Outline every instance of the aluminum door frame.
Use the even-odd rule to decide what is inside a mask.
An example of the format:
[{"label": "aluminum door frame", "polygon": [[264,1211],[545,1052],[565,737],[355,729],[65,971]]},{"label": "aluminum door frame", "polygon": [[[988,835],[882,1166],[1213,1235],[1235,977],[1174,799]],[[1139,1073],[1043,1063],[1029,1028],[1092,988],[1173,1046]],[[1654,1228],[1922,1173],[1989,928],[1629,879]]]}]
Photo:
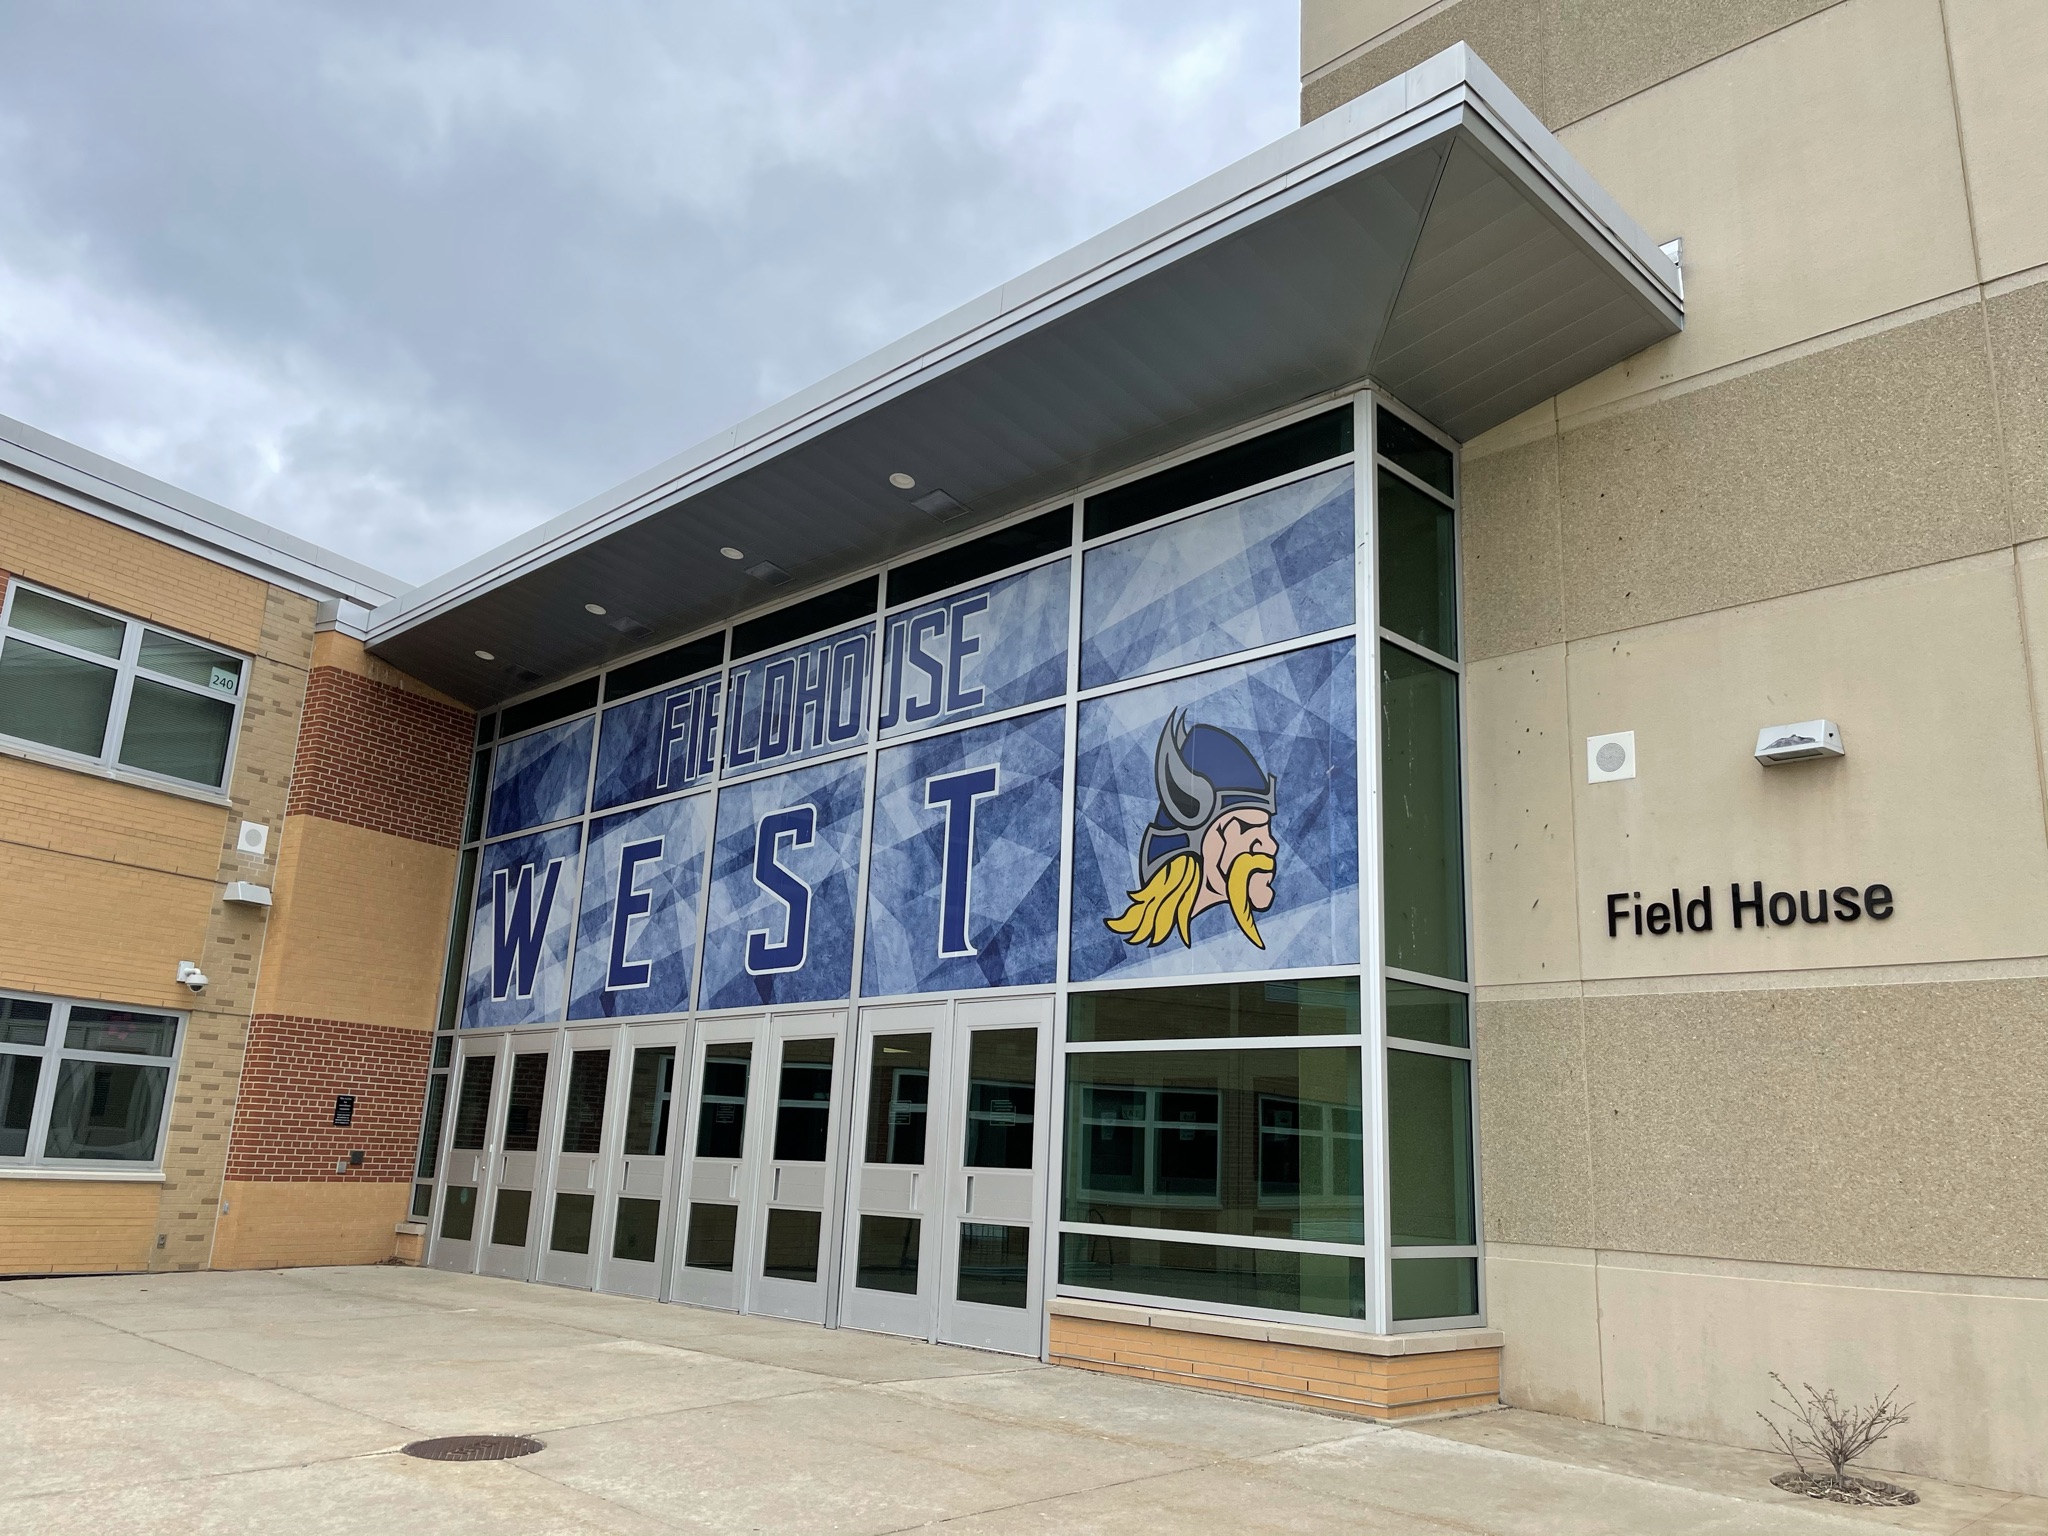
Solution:
[{"label": "aluminum door frame", "polygon": [[[593,1221],[593,1290],[657,1301],[663,1295],[668,1256],[676,1224],[671,1170],[675,1162],[681,1124],[677,1101],[686,1081],[692,1031],[686,1019],[620,1024],[607,1105],[602,1174],[603,1199]],[[662,1155],[633,1154],[624,1147],[634,1058],[640,1049],[658,1049],[666,1045],[674,1048],[667,1137]],[[659,1208],[655,1254],[647,1261],[618,1258],[614,1252],[619,1202],[626,1198],[657,1200]]]},{"label": "aluminum door frame", "polygon": [[[839,1269],[839,1244],[844,1225],[847,1109],[850,1075],[846,1069],[851,1004],[839,1003],[827,1007],[771,1011],[761,1037],[773,1050],[772,1101],[778,1109],[783,1052],[790,1042],[830,1037],[835,1042],[832,1082],[827,1102],[826,1155],[818,1181],[819,1240],[815,1282],[766,1277],[763,1271],[769,1212],[774,1209],[811,1210],[799,1177],[777,1178],[785,1170],[773,1156],[775,1117],[765,1116],[750,1203],[759,1214],[745,1251],[744,1308],[746,1312],[836,1327]],[[786,1168],[799,1171],[814,1165],[791,1159]]]},{"label": "aluminum door frame", "polygon": [[[854,1075],[850,1085],[844,1148],[845,1215],[842,1224],[838,1325],[928,1340],[935,1335],[939,1277],[938,1234],[946,1219],[946,1123],[950,1119],[951,1049],[956,1034],[954,1001],[942,997],[923,1001],[865,1006],[858,1010],[853,1031]],[[868,1163],[864,1157],[873,1065],[873,1043],[878,1036],[927,1033],[933,1036],[926,1105],[925,1160],[921,1165]],[[861,1223],[868,1216],[914,1216],[919,1222],[918,1288],[914,1294],[864,1290],[857,1285]]]},{"label": "aluminum door frame", "polygon": [[[504,1066],[506,1033],[494,1031],[486,1035],[457,1035],[450,1074],[451,1090],[442,1131],[443,1143],[437,1178],[436,1218],[431,1228],[426,1266],[456,1273],[477,1273],[484,1239],[484,1225],[488,1211],[489,1171],[495,1160],[496,1148],[492,1133],[499,1124],[502,1098],[509,1093],[509,1073]],[[492,1058],[493,1078],[485,1106],[483,1147],[471,1150],[456,1150],[453,1140],[460,1118],[463,1082],[471,1059]],[[442,1236],[453,1188],[475,1188],[476,1196],[471,1215],[471,1237],[465,1241]],[[466,1181],[453,1178],[459,1166],[467,1173]]]},{"label": "aluminum door frame", "polygon": [[[686,1084],[687,1100],[682,1146],[688,1150],[676,1159],[675,1234],[665,1296],[669,1300],[735,1312],[743,1311],[746,1255],[750,1252],[754,1205],[751,1197],[764,1119],[758,1093],[767,1017],[765,1013],[699,1018],[693,1031]],[[739,1159],[705,1159],[704,1180],[716,1180],[723,1192],[700,1180],[697,1156],[707,1053],[711,1045],[749,1043],[747,1094],[743,1109],[741,1152]],[[732,1268],[724,1271],[687,1268],[688,1212],[701,1195],[705,1204],[729,1204],[736,1208]]]},{"label": "aluminum door frame", "polygon": [[[565,1025],[559,1049],[560,1066],[551,1096],[552,1116],[543,1164],[547,1177],[540,1230],[535,1239],[534,1279],[538,1282],[586,1290],[595,1289],[603,1211],[609,1207],[610,1192],[606,1184],[616,1095],[614,1084],[622,1030],[614,1021]],[[608,1050],[604,1108],[600,1118],[600,1149],[597,1153],[574,1154],[562,1152],[560,1142],[566,1127],[567,1098],[576,1054],[600,1049]],[[562,1193],[591,1194],[593,1201],[588,1251],[584,1254],[560,1253],[551,1247],[558,1198]]]},{"label": "aluminum door frame", "polygon": [[[555,1113],[562,1031],[558,1024],[541,1027],[522,1027],[504,1031],[499,1071],[503,1078],[502,1091],[494,1107],[490,1180],[487,1197],[480,1196],[479,1217],[484,1227],[477,1243],[477,1273],[525,1281],[535,1276],[540,1246],[535,1218],[547,1199],[549,1148],[557,1122]],[[511,1152],[505,1145],[511,1088],[518,1057],[540,1054],[546,1058],[536,1150]],[[498,1200],[505,1189],[526,1189],[529,1203],[525,1242],[517,1247],[497,1244],[490,1238]],[[508,1257],[494,1258],[501,1245]]]},{"label": "aluminum door frame", "polygon": [[[1051,1095],[1057,1009],[1052,993],[956,998],[950,1057],[948,1118],[944,1130],[944,1221],[937,1246],[939,1285],[933,1341],[1034,1357],[1041,1355],[1045,1306],[1045,1245],[1052,1227],[1047,1218],[1052,1126],[1057,1108]],[[1036,1029],[1031,1169],[1025,1170],[970,1169],[965,1166],[967,1118],[972,1102],[969,1080],[974,1032],[1028,1028]],[[979,1216],[983,1224],[1026,1228],[1030,1234],[1025,1266],[1026,1297],[1021,1309],[964,1301],[956,1295],[962,1226]]]}]

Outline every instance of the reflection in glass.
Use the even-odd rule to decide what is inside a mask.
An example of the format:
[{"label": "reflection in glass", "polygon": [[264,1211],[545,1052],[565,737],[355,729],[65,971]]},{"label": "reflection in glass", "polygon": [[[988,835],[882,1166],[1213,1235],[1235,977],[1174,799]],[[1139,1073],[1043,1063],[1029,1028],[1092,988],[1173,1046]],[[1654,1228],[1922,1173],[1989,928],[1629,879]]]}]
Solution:
[{"label": "reflection in glass", "polygon": [[1022,1309],[1028,1305],[1030,1228],[969,1222],[961,1227],[956,1297],[963,1302]]},{"label": "reflection in glass", "polygon": [[9,637],[0,646],[0,732],[56,748],[96,758],[104,751],[107,722],[117,679],[115,670]]},{"label": "reflection in glass", "polygon": [[455,1028],[463,994],[463,972],[466,962],[469,933],[468,925],[477,872],[478,850],[471,848],[462,852],[459,862],[455,903],[444,973],[441,1007],[437,1028],[446,1032]]},{"label": "reflection in glass", "polygon": [[872,1041],[864,1160],[871,1164],[923,1164],[926,1160],[926,1133],[932,1036],[927,1033],[878,1036]]},{"label": "reflection in glass", "polygon": [[830,1101],[835,1041],[829,1039],[789,1040],[783,1048],[773,1154],[777,1161],[825,1162],[827,1153]]},{"label": "reflection in glass", "polygon": [[67,1020],[65,1042],[67,1049],[167,1058],[174,1054],[178,1021],[173,1017],[131,1011],[73,1006]]},{"label": "reflection in glass", "polygon": [[243,665],[238,659],[151,629],[145,629],[138,650],[138,664],[145,669],[203,687],[231,698],[238,692]]},{"label": "reflection in glass", "polygon": [[465,1057],[451,1145],[456,1150],[481,1150],[484,1146],[491,1092],[495,1068],[495,1057],[489,1054]]},{"label": "reflection in glass", "polygon": [[503,1150],[510,1152],[535,1152],[539,1146],[548,1062],[547,1053],[521,1053],[514,1056],[507,1103]]},{"label": "reflection in glass", "polygon": [[202,695],[139,676],[133,680],[119,758],[124,765],[216,787],[222,782],[234,718],[234,706],[229,700]]},{"label": "reflection in glass", "polygon": [[728,1204],[692,1203],[689,1208],[689,1223],[685,1247],[684,1264],[691,1268],[731,1272],[734,1266],[738,1207]]},{"label": "reflection in glass", "polygon": [[450,1186],[446,1191],[440,1236],[445,1240],[466,1242],[472,1240],[477,1192],[474,1187]]},{"label": "reflection in glass", "polygon": [[1463,994],[1390,979],[1387,983],[1387,1033],[1394,1037],[1459,1048],[1470,1047],[1467,997]]},{"label": "reflection in glass", "polygon": [[557,1193],[549,1247],[556,1252],[588,1255],[594,1215],[594,1195],[583,1193]]},{"label": "reflection in glass", "polygon": [[1355,1048],[1325,1048],[1086,1053],[1069,1056],[1064,1218],[1069,1221],[1335,1242],[1363,1241],[1362,1110],[1359,1051]]},{"label": "reflection in glass", "polygon": [[768,1211],[764,1248],[763,1276],[770,1278],[816,1283],[817,1277],[822,1213],[814,1210],[772,1208]]},{"label": "reflection in glass", "polygon": [[706,1045],[696,1146],[696,1156],[733,1159],[743,1156],[745,1119],[751,1052],[751,1042],[716,1042]]},{"label": "reflection in glass", "polygon": [[531,1210],[531,1190],[505,1188],[498,1191],[495,1198],[491,1237],[493,1245],[523,1247],[526,1243]]},{"label": "reflection in glass", "polygon": [[972,1031],[965,1133],[965,1167],[1027,1169],[1032,1168],[1038,1030],[1034,1028]]},{"label": "reflection in glass", "polygon": [[1388,1090],[1391,1238],[1394,1247],[1475,1244],[1471,1120],[1470,1063],[1466,1059],[1395,1050],[1388,1052]]},{"label": "reflection in glass", "polygon": [[1360,1028],[1360,984],[1356,977],[1286,979],[1201,986],[1187,985],[1075,994],[1069,999],[1069,1040],[1090,1042],[1359,1034]]},{"label": "reflection in glass", "polygon": [[597,1154],[601,1149],[602,1125],[607,1089],[610,1051],[599,1049],[573,1052],[564,1108],[564,1121],[561,1149],[564,1154]]},{"label": "reflection in glass", "polygon": [[1364,1260],[1352,1256],[1227,1247],[1069,1232],[1061,1237],[1060,1272],[1064,1284],[1150,1296],[1178,1298],[1220,1304],[1356,1318],[1364,1317]]},{"label": "reflection in glass", "polygon": [[9,618],[10,626],[101,656],[117,660],[122,649],[126,631],[125,622],[25,588],[16,588]]},{"label": "reflection in glass", "polygon": [[858,1288],[904,1294],[916,1294],[918,1284],[921,1221],[916,1217],[864,1214],[860,1218],[855,1283]]},{"label": "reflection in glass", "polygon": [[165,1066],[66,1059],[60,1062],[44,1155],[51,1158],[147,1162],[154,1159],[169,1074]]},{"label": "reflection in glass", "polygon": [[1454,674],[1407,651],[1381,643],[1383,740],[1384,871],[1387,964],[1401,969],[1462,980],[1466,978],[1461,815],[1458,776],[1458,681]]},{"label": "reflection in glass", "polygon": [[633,1055],[626,1117],[624,1150],[628,1155],[665,1156],[673,1087],[675,1052],[674,1046],[638,1048]]},{"label": "reflection in glass", "polygon": [[436,1073],[430,1076],[416,1167],[416,1177],[423,1180],[432,1180],[437,1173],[439,1144],[445,1110],[448,1081],[446,1073]]},{"label": "reflection in glass", "polygon": [[0,1157],[21,1157],[27,1155],[31,1116],[42,1062],[35,1056],[0,1053]]},{"label": "reflection in glass", "polygon": [[0,1044],[40,1047],[46,1043],[52,1007],[49,1003],[10,997],[0,997]]},{"label": "reflection in glass", "polygon": [[655,1261],[661,1205],[659,1200],[622,1196],[617,1200],[613,1252],[613,1258],[650,1263]]},{"label": "reflection in glass", "polygon": [[1453,457],[1449,451],[1401,418],[1382,407],[1376,411],[1376,452],[1447,496],[1453,495]]},{"label": "reflection in glass", "polygon": [[1450,508],[1383,469],[1378,474],[1380,528],[1378,541],[1380,625],[1451,660],[1458,656],[1454,517]]},{"label": "reflection in glass", "polygon": [[1454,1256],[1423,1258],[1393,1258],[1393,1316],[1396,1321],[1469,1317],[1478,1314],[1478,1259]]}]

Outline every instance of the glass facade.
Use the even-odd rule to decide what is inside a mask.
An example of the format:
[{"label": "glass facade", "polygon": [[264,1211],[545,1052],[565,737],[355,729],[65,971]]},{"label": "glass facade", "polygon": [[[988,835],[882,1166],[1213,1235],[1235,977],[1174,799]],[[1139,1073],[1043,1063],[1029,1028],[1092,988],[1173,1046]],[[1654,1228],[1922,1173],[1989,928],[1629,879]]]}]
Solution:
[{"label": "glass facade", "polygon": [[[758,616],[514,703],[480,721],[441,1022],[443,1030],[566,1027],[1039,991],[1062,1010],[1050,1086],[1035,1078],[1036,1031],[977,1031],[956,1161],[964,1169],[1029,1169],[1042,1101],[1053,1123],[1054,1189],[1043,1245],[1011,1220],[967,1220],[939,1247],[913,1214],[769,1211],[761,1251],[774,1278],[816,1280],[846,1244],[848,1284],[910,1296],[938,1266],[961,1301],[1021,1307],[1034,1265],[1056,1291],[1308,1316],[1378,1330],[1480,1314],[1462,799],[1455,455],[1433,435],[1371,395],[1323,405]],[[750,1073],[777,1163],[822,1160],[836,1065],[832,1041],[789,1041],[755,1073],[745,1046],[710,1045],[694,1082],[673,1046],[634,1055],[624,1111],[628,1154],[661,1155],[672,1100],[690,1095],[696,1158],[740,1158]],[[937,1154],[931,1036],[876,1029],[845,1042],[859,1153],[869,1168],[922,1167]],[[720,1199],[689,1199],[682,1264],[729,1271],[745,1227]],[[609,1057],[593,1053],[582,1089],[571,1065],[562,1151],[595,1139]],[[429,1097],[462,1147],[473,1093],[440,1053]],[[652,1254],[660,1216],[620,1205],[616,1242]],[[551,1205],[565,1252],[590,1247],[588,1210]]]}]

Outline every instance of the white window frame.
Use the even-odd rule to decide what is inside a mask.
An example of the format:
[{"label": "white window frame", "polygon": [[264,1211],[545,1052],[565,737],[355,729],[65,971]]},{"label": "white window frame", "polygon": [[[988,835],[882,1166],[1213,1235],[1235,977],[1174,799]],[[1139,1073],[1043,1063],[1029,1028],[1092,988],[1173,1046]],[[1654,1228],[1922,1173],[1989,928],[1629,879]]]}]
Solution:
[{"label": "white window frame", "polygon": [[[42,1047],[0,1042],[0,1055],[35,1058],[40,1064],[24,1154],[0,1157],[0,1179],[28,1177],[45,1179],[54,1177],[160,1181],[190,1015],[176,1010],[87,999],[69,999],[9,989],[0,998],[46,1004],[52,1011]],[[46,1150],[57,1086],[66,1060],[162,1068],[167,1075],[151,1156],[146,1160],[49,1157]],[[172,1051],[166,1056],[75,1049],[65,1044],[73,1007],[129,1011],[172,1022],[175,1034]]]},{"label": "white window frame", "polygon": [[[116,680],[98,755],[82,754],[0,730],[0,750],[47,763],[227,804],[254,658],[214,641],[114,610],[63,591],[11,576],[7,580],[4,608],[0,606],[0,648],[11,639],[115,672]],[[122,763],[120,757],[134,685],[138,678],[183,692],[231,704],[233,711],[219,784],[185,779]],[[120,655],[114,658],[81,649],[12,624],[17,595],[24,590],[74,606],[125,625]],[[241,666],[233,696],[141,666],[139,655],[146,629],[229,658]]]}]

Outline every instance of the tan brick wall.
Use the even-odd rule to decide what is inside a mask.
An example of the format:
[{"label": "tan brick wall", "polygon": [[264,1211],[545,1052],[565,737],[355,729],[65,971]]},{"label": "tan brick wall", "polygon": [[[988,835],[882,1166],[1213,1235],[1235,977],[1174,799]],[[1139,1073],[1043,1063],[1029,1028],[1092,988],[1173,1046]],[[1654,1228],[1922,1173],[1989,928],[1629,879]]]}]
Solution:
[{"label": "tan brick wall", "polygon": [[15,487],[0,484],[0,567],[33,581],[245,652],[256,653],[265,644],[270,589],[265,582]]},{"label": "tan brick wall", "polygon": [[1057,1315],[1050,1319],[1050,1355],[1053,1363],[1383,1420],[1401,1419],[1493,1406],[1499,1398],[1500,1348],[1488,1347],[1419,1354],[1384,1356]]},{"label": "tan brick wall", "polygon": [[319,818],[293,816],[285,823],[272,930],[258,1002],[262,1012],[336,1019],[383,1026],[431,1029],[435,1020],[457,861],[454,850]]},{"label": "tan brick wall", "polygon": [[[232,808],[223,818],[208,897],[209,908],[200,962],[211,983],[192,1015],[171,1108],[158,1227],[166,1242],[151,1257],[156,1268],[195,1269],[208,1264],[251,1013],[275,918],[263,909],[229,905],[220,899],[221,886],[238,879],[274,887],[286,799],[290,786],[317,605],[310,599],[272,587],[268,594],[229,789]],[[253,859],[236,851],[239,824],[244,819],[266,824],[272,831],[265,857]]]},{"label": "tan brick wall", "polygon": [[0,1179],[0,1275],[90,1273],[142,1270],[148,1265],[155,1235],[159,1189],[155,1183]]},{"label": "tan brick wall", "polygon": [[226,1209],[221,1213],[212,1267],[228,1269],[379,1263],[395,1256],[397,1225],[405,1219],[409,1198],[409,1184],[291,1183],[228,1183],[221,1192]]}]

